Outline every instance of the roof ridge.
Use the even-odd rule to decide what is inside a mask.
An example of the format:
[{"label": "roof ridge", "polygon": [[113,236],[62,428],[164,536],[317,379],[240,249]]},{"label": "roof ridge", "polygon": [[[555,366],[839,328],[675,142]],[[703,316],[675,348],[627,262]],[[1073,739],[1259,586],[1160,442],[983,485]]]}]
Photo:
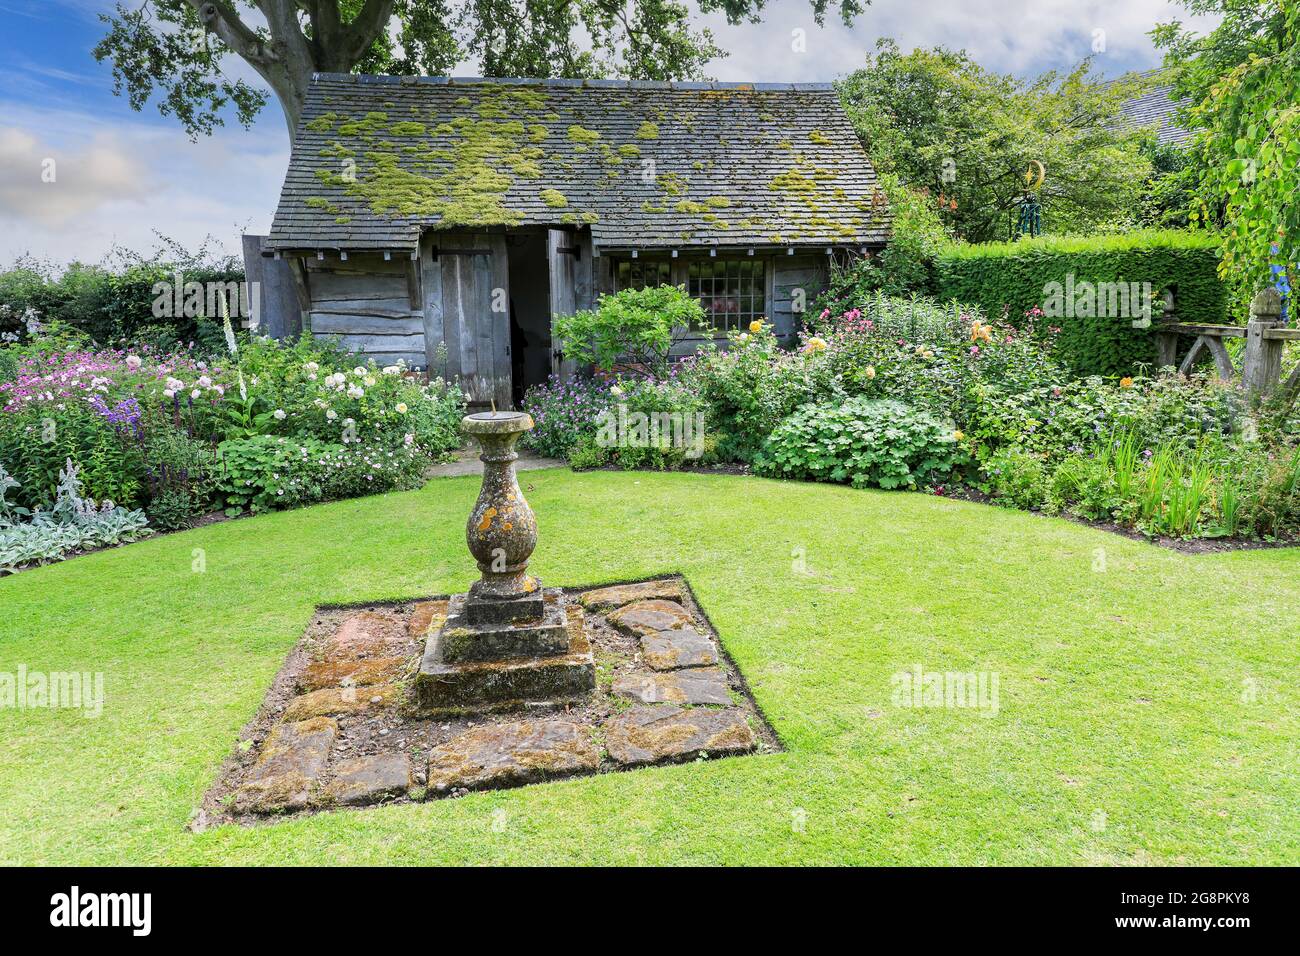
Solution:
[{"label": "roof ridge", "polygon": [[328,72],[313,73],[312,80],[348,81],[365,84],[421,85],[484,85],[488,84],[534,86],[562,88],[671,90],[700,91],[720,90],[770,92],[822,92],[834,90],[834,84],[823,82],[792,82],[788,83],[711,81],[661,81],[641,80],[499,77],[401,76]]}]

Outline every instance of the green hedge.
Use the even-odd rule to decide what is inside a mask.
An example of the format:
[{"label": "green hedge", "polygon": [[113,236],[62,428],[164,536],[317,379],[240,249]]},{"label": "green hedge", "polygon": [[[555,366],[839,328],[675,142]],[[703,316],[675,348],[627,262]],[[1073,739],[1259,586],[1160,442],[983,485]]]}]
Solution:
[{"label": "green hedge", "polygon": [[[1227,292],[1217,273],[1217,242],[1207,234],[1178,231],[1147,231],[1111,236],[1085,237],[1041,237],[1017,242],[948,247],[940,251],[935,262],[939,297],[979,306],[993,318],[1007,311],[1016,324],[1034,306],[1049,312],[1043,323],[1060,327],[1059,356],[1076,374],[1131,375],[1138,364],[1155,362],[1155,339],[1150,328],[1134,327],[1133,321],[1141,322],[1142,304],[1124,298],[1136,282],[1139,293],[1147,282],[1154,297],[1151,318],[1159,321],[1166,291],[1173,291],[1175,312],[1180,321],[1221,324],[1227,320]],[[1094,305],[1089,309],[1089,287],[1094,291]]]}]

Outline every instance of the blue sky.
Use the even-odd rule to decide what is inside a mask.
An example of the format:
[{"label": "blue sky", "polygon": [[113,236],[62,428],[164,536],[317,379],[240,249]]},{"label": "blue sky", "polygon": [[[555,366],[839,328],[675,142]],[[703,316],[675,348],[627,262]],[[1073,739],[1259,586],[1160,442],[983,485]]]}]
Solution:
[{"label": "blue sky", "polygon": [[[268,229],[288,155],[287,137],[278,107],[270,104],[250,131],[234,122],[213,136],[192,144],[173,120],[160,116],[152,104],[139,114],[112,93],[110,67],[95,62],[90,51],[104,32],[96,14],[112,7],[110,0],[0,0],[0,266],[25,253],[57,263],[100,260],[115,242],[143,252],[156,245],[154,230],[194,247],[208,235],[229,252],[238,250],[240,232]],[[710,66],[716,79],[768,81],[832,80],[854,69],[879,36],[892,36],[905,48],[938,44],[965,49],[986,67],[1029,77],[1047,69],[1067,69],[1092,52],[1096,30],[1104,31],[1105,51],[1094,56],[1098,69],[1108,76],[1159,65],[1146,33],[1155,22],[1182,15],[1178,5],[1162,0],[877,0],[851,29],[832,22],[823,31],[813,24],[806,0],[770,0],[762,24],[730,27],[718,17],[703,18],[729,56]],[[791,49],[794,30],[806,31],[806,52]],[[44,184],[40,172],[52,158],[57,181]]]}]

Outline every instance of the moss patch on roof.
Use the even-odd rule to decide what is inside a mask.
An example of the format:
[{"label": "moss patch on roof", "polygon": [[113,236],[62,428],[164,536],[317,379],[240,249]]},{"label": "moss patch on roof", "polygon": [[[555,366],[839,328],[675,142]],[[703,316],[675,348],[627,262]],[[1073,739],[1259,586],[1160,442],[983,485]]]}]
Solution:
[{"label": "moss patch on roof", "polygon": [[568,205],[568,201],[564,194],[558,190],[551,188],[540,190],[539,196],[548,207],[559,208]]},{"label": "moss patch on roof", "polygon": [[640,124],[635,134],[635,138],[645,140],[655,140],[659,138],[659,128],[657,124],[649,121],[645,121]]}]

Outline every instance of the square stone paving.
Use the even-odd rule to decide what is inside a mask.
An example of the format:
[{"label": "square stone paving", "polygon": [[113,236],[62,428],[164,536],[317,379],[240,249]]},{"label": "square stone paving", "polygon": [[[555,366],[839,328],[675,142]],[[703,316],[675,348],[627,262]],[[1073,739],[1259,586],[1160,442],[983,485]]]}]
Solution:
[{"label": "square stone paving", "polygon": [[197,830],[223,821],[252,825],[294,814],[456,796],[479,790],[539,784],[596,773],[778,750],[782,745],[751,699],[741,674],[723,652],[713,631],[681,577],[565,592],[567,630],[594,656],[597,689],[561,703],[517,700],[502,712],[430,714],[422,709],[415,682],[428,636],[438,631],[458,607],[454,597],[375,606],[321,609],[282,669],[257,716],[248,724],[191,825]]}]

